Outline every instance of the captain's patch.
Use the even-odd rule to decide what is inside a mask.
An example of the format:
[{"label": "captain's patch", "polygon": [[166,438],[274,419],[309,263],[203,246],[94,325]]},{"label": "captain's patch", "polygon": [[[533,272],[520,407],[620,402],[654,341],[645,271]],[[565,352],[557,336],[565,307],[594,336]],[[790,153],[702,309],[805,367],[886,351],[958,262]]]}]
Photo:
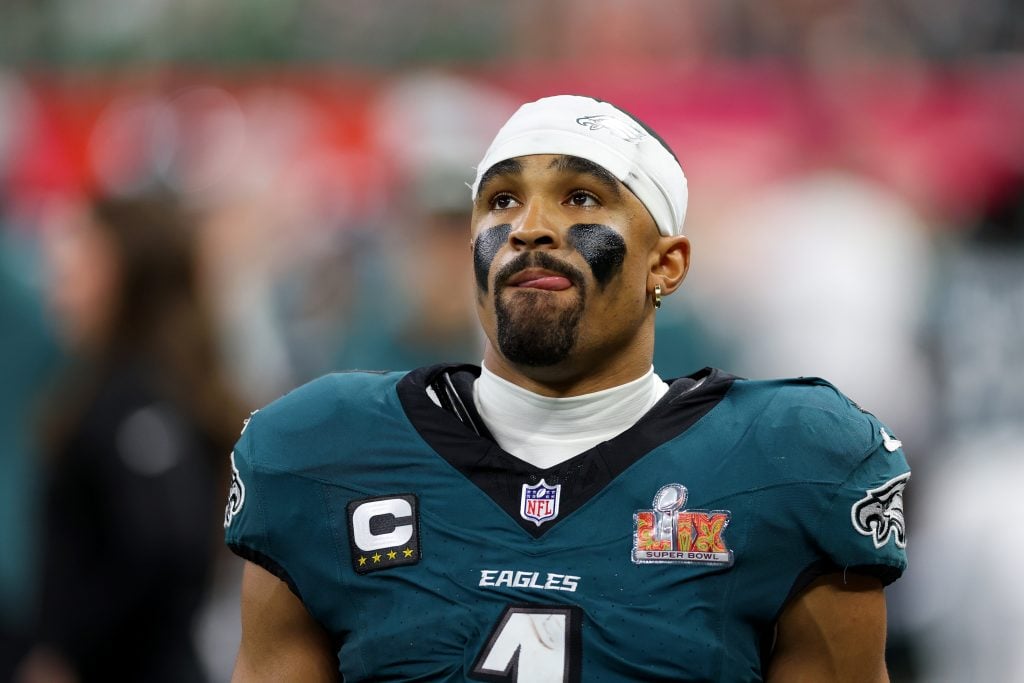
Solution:
[{"label": "captain's patch", "polygon": [[729,511],[683,510],[688,495],[686,487],[679,484],[670,484],[660,488],[654,498],[651,510],[639,510],[634,515],[634,527],[632,561],[639,564],[658,563],[671,563],[731,566],[733,562],[733,552],[726,545],[723,535],[732,515]]},{"label": "captain's patch", "polygon": [[882,548],[892,538],[899,548],[906,548],[906,532],[903,502],[903,492],[912,473],[907,472],[888,481],[879,487],[867,490],[866,495],[852,506],[851,515],[854,528],[860,533],[871,538],[876,548]]},{"label": "captain's patch", "polygon": [[234,517],[241,511],[245,498],[245,486],[235,463],[234,452],[232,452],[230,457],[231,471],[231,479],[227,503],[226,503],[223,523],[225,528],[229,527]]},{"label": "captain's patch", "polygon": [[420,552],[418,532],[418,498],[412,494],[396,494],[351,501],[347,507],[350,546],[353,569],[360,574],[418,563],[420,559]]}]

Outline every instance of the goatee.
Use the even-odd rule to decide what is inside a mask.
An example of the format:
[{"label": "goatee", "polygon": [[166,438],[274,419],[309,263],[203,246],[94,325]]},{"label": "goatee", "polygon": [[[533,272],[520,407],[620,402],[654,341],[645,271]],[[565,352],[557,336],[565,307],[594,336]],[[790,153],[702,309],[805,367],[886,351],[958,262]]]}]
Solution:
[{"label": "goatee", "polygon": [[[498,347],[505,358],[515,364],[534,367],[543,367],[555,365],[565,360],[577,343],[586,294],[584,277],[579,270],[543,252],[525,253],[504,267],[496,278],[495,305]],[[529,267],[538,267],[566,276],[576,286],[577,296],[569,305],[558,305],[555,301],[556,294],[541,290],[519,289],[514,294],[514,300],[510,302],[506,299],[503,284],[515,273]]]}]

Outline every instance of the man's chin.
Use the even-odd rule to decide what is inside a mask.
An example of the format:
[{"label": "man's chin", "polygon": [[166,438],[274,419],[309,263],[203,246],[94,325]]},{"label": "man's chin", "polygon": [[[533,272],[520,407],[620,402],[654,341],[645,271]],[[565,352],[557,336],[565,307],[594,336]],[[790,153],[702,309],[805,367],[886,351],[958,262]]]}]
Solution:
[{"label": "man's chin", "polygon": [[499,342],[499,348],[505,359],[514,365],[525,367],[540,368],[546,368],[556,366],[566,360],[572,352],[573,343],[559,343],[526,334],[518,335],[513,334],[502,338]]},{"label": "man's chin", "polygon": [[582,310],[578,296],[566,297],[563,292],[550,292],[541,290],[516,294],[510,296],[503,292],[496,308],[498,347],[507,360],[515,364],[533,367],[547,367],[559,364],[569,356],[576,343]]}]

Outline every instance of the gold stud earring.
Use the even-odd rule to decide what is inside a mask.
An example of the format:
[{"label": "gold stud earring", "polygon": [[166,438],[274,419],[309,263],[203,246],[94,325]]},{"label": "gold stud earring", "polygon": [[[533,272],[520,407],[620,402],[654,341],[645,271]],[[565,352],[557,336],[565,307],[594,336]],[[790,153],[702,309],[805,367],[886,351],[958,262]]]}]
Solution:
[{"label": "gold stud earring", "polygon": [[653,299],[655,309],[659,309],[662,304],[661,284],[656,284],[654,288]]}]

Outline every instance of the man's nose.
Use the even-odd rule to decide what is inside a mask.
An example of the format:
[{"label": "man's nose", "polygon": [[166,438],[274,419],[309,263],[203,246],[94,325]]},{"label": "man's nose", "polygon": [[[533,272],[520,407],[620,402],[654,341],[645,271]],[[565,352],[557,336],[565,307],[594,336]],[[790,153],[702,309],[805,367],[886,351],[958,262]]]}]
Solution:
[{"label": "man's nose", "polygon": [[557,222],[550,209],[542,201],[536,200],[528,203],[525,209],[521,214],[518,221],[513,222],[512,229],[509,235],[509,243],[514,249],[521,250],[543,248],[556,249],[561,245],[561,240]]}]

